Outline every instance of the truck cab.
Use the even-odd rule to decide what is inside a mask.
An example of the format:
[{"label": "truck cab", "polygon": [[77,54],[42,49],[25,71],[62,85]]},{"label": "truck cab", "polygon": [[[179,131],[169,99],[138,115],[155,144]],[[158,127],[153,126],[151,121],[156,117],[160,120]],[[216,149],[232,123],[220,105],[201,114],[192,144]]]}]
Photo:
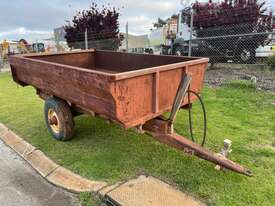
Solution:
[{"label": "truck cab", "polygon": [[190,29],[186,21],[186,14],[185,10],[181,10],[179,13],[178,17],[177,36],[176,34],[177,39],[181,39],[185,41],[188,41],[190,37]]},{"label": "truck cab", "polygon": [[[190,33],[190,28],[187,23],[187,16],[190,11],[190,8],[187,8],[180,10],[178,15],[177,24],[176,38],[174,39],[172,43],[168,44],[166,44],[163,48],[164,53],[169,54],[180,56],[187,56],[188,54],[189,47]],[[192,39],[195,39],[195,37],[193,34]],[[195,44],[194,47],[192,48],[195,48]]]}]

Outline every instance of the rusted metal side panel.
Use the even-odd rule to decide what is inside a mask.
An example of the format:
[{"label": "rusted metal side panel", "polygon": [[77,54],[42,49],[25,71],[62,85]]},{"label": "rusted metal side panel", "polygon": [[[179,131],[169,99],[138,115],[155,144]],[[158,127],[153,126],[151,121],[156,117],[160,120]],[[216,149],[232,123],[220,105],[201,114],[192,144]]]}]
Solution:
[{"label": "rusted metal side panel", "polygon": [[29,85],[25,83],[20,80],[20,76],[18,76],[17,71],[17,69],[13,66],[11,64],[11,71],[13,80],[17,83],[22,86],[26,86]]},{"label": "rusted metal side panel", "polygon": [[141,76],[133,78],[121,80],[115,83],[115,89],[114,98],[116,101],[116,113],[117,119],[125,124],[134,121],[152,113],[153,107],[152,109],[153,89],[153,77],[152,73],[147,75]]},{"label": "rusted metal side panel", "polygon": [[[181,67],[170,70],[152,73],[136,77],[116,81],[114,85],[113,94],[116,104],[116,113],[117,121],[121,122],[126,128],[144,124],[145,122],[162,114],[167,111],[170,111],[172,107],[174,99],[176,95],[178,87],[182,78],[187,72],[191,74],[193,78],[191,82],[196,81],[201,81],[197,82],[191,83],[191,89],[195,91],[201,91],[204,73],[206,67],[205,63],[192,66]],[[183,101],[182,106],[188,104],[187,96]],[[196,100],[196,96],[191,96],[191,102]]]},{"label": "rusted metal side panel", "polygon": [[175,96],[176,95],[179,84],[185,72],[185,68],[179,68],[177,69],[160,72],[159,85],[159,101],[158,99],[159,109],[161,110],[165,109],[170,108],[172,107]]},{"label": "rusted metal side panel", "polygon": [[12,65],[12,71],[23,85],[33,85],[37,90],[50,95],[59,97],[72,103],[88,111],[90,110],[107,116],[111,119],[116,119],[115,114],[115,107],[114,100],[110,92],[110,78],[107,76],[84,71],[80,70],[67,68],[63,66],[33,61],[31,62],[23,58],[12,58],[11,56],[10,61]]},{"label": "rusted metal side panel", "polygon": [[55,63],[67,65],[80,67],[83,68],[91,69],[95,67],[94,52],[88,52],[84,53],[74,53],[50,55],[35,56],[30,58],[46,61],[53,62]]},{"label": "rusted metal side panel", "polygon": [[192,80],[190,85],[190,89],[198,93],[200,93],[201,90],[203,86],[204,79],[205,73],[207,66],[207,64],[205,63],[200,63],[202,64],[193,65],[189,65],[187,68],[187,72],[191,74],[192,76]]}]

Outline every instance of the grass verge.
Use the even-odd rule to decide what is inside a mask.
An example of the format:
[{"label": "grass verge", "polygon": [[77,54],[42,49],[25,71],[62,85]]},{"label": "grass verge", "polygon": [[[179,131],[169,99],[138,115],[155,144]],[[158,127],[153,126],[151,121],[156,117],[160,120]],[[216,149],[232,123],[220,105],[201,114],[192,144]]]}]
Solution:
[{"label": "grass verge", "polygon": [[100,201],[97,197],[93,196],[90,192],[83,192],[79,194],[79,198],[81,206],[98,206],[103,205],[100,202]]},{"label": "grass verge", "polygon": [[[59,164],[87,178],[102,180],[112,183],[132,177],[142,173],[153,175],[165,180],[175,185],[180,189],[201,199],[212,205],[226,206],[231,205],[275,205],[275,115],[274,94],[256,91],[253,86],[245,86],[240,82],[226,85],[217,89],[205,88],[202,95],[206,105],[208,120],[208,138],[205,146],[218,152],[224,139],[229,137],[233,142],[233,152],[229,158],[250,168],[254,175],[251,179],[232,172],[221,173],[213,169],[214,165],[192,156],[188,156],[165,145],[160,144],[145,134],[141,135],[130,130],[126,131],[114,124],[108,125],[102,120],[98,118],[92,118],[85,115],[76,118],[75,138],[68,142],[60,142],[53,139],[47,131],[44,123],[43,110],[43,101],[36,96],[35,91],[32,87],[23,88],[15,84],[12,80],[9,73],[0,73],[0,121],[23,137],[32,144],[40,149]],[[187,111],[180,111],[175,128],[182,134],[188,136]],[[194,116],[195,136],[199,136],[201,127],[199,105],[194,105]]]}]

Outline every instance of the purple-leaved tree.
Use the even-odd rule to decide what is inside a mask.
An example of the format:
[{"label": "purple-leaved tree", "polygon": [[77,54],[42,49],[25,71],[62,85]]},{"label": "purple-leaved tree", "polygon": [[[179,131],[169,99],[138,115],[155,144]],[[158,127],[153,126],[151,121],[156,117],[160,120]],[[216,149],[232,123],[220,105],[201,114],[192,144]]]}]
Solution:
[{"label": "purple-leaved tree", "polygon": [[113,50],[117,50],[123,40],[123,36],[119,32],[119,21],[118,21],[120,13],[119,14],[118,9],[110,7],[103,6],[100,9],[97,4],[93,3],[89,9],[80,11],[74,16],[71,22],[64,26],[64,29],[66,33],[65,37],[67,41],[69,47],[74,48],[78,48],[85,49],[85,32],[87,28],[88,47],[91,48]]}]

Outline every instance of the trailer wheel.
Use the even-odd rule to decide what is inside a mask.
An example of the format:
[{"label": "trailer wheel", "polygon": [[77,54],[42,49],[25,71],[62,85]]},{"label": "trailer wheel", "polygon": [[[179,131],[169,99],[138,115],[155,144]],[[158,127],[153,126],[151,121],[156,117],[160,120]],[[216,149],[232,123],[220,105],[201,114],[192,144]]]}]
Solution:
[{"label": "trailer wheel", "polygon": [[44,110],[44,114],[47,127],[49,131],[53,136],[56,139],[61,141],[65,141],[70,139],[73,137],[73,133],[74,123],[71,111],[67,103],[64,101],[60,99],[56,98],[50,98],[45,101]]}]

